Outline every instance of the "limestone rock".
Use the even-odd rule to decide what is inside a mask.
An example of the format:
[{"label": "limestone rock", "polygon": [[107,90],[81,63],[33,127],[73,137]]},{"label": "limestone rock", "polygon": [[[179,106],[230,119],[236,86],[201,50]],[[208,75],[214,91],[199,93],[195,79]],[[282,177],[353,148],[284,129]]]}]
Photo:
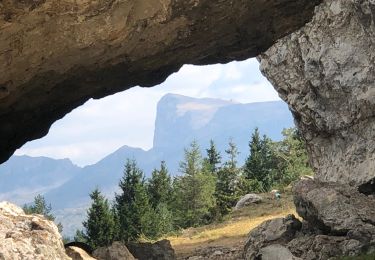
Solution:
[{"label": "limestone rock", "polygon": [[[304,218],[302,225],[298,224],[294,224],[295,228],[286,228],[294,221],[285,221],[285,219],[277,219],[266,222],[252,231],[249,235],[248,241],[245,247],[245,259],[258,259],[264,252],[271,256],[273,252],[278,251],[274,248],[265,250],[267,246],[277,244],[288,249],[289,253],[282,249],[280,250],[280,254],[291,254],[293,257],[308,260],[323,259],[322,260],[346,256],[351,256],[371,252],[375,250],[375,199],[361,193],[356,189],[347,185],[320,182],[310,179],[306,179],[298,182],[293,189],[294,195],[294,201],[299,215]],[[293,232],[285,232],[289,230]]]},{"label": "limestone rock", "polygon": [[375,114],[375,23],[375,2],[371,0],[333,0],[325,1],[316,8],[313,19],[299,30],[283,38],[259,57],[261,64],[261,70],[277,90],[281,98],[288,103],[294,115],[297,125],[307,142],[309,156],[316,173],[315,177],[319,180],[327,182],[336,182],[358,186],[366,183],[375,178]]},{"label": "limestone rock", "polygon": [[246,206],[248,206],[254,203],[260,203],[262,201],[262,197],[256,194],[246,194],[238,201],[235,207],[235,211],[236,210],[240,209]]},{"label": "limestone rock", "polygon": [[87,252],[82,249],[81,248],[72,246],[73,247],[67,247],[65,250],[67,255],[73,259],[71,260],[95,260],[95,258],[91,257]]},{"label": "limestone rock", "polygon": [[26,215],[21,208],[7,202],[0,202],[0,259],[22,260],[27,259],[39,260],[46,259],[57,259],[66,260],[71,259],[65,254],[65,250],[57,226],[52,222],[39,215]]},{"label": "limestone rock", "polygon": [[287,248],[283,246],[278,244],[275,244],[262,248],[259,252],[256,259],[263,260],[302,260],[302,259],[295,257]]},{"label": "limestone rock", "polygon": [[329,183],[323,183],[312,180],[302,180],[297,183],[293,189],[294,197],[297,213],[311,224],[318,227],[327,233],[339,235],[347,235],[364,239],[369,236],[375,241],[375,200],[358,192],[358,190],[347,185],[341,185]]},{"label": "limestone rock", "polygon": [[129,250],[134,257],[139,260],[175,260],[176,258],[174,250],[171,245],[169,240],[163,239],[165,240],[158,241],[154,243],[129,243],[126,245]]},{"label": "limestone rock", "polygon": [[293,254],[295,256],[297,256],[305,260],[325,259],[329,259],[336,258],[341,256],[345,256],[352,255],[352,256],[359,255],[364,251],[363,244],[357,240],[351,239],[347,237],[342,236],[322,235],[307,235],[303,236],[300,236],[294,239],[287,244],[287,246]]},{"label": "limestone rock", "polygon": [[111,246],[105,247],[100,247],[93,251],[93,257],[99,260],[135,260],[135,259],[124,244],[116,241],[117,242],[113,242]]},{"label": "limestone rock", "polygon": [[18,148],[27,141],[44,136],[53,122],[91,98],[100,98],[138,85],[149,87],[160,83],[184,64],[204,64],[221,63],[253,57],[271,46],[275,41],[302,26],[312,17],[314,7],[322,0],[224,1],[198,0],[187,1],[155,0],[110,0],[90,1],[34,0],[32,1],[0,1],[0,72],[0,148],[0,162],[4,161]]},{"label": "limestone rock", "polygon": [[300,221],[296,219],[294,215],[289,215],[284,218],[279,218],[266,221],[256,228],[249,233],[244,250],[244,255],[247,260],[255,259],[259,252],[259,250],[269,245],[276,244],[284,245],[290,241],[295,238],[296,232],[300,230],[302,225]]}]

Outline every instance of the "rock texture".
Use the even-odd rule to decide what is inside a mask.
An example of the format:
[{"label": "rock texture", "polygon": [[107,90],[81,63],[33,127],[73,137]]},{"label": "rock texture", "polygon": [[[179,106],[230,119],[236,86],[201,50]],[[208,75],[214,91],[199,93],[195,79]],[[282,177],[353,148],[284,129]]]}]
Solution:
[{"label": "rock texture", "polygon": [[341,185],[330,183],[325,183],[316,181],[309,179],[298,182],[294,188],[295,202],[298,214],[305,220],[301,223],[290,216],[284,219],[277,219],[266,222],[249,233],[248,240],[245,247],[245,259],[278,259],[271,256],[276,256],[274,247],[280,247],[282,252],[287,256],[291,253],[290,259],[302,259],[306,260],[321,259],[323,260],[343,256],[349,256],[358,255],[375,251],[375,198],[362,194],[356,189],[348,185]]},{"label": "rock texture", "polygon": [[0,259],[24,260],[53,259],[58,259],[65,260],[71,259],[65,254],[65,250],[57,226],[52,222],[39,215],[25,215],[22,209],[8,202],[0,202]]},{"label": "rock texture", "polygon": [[260,203],[262,201],[262,197],[256,194],[246,194],[239,200],[235,206],[235,210],[241,209],[242,208],[246,206],[248,206],[254,203]]},{"label": "rock texture", "polygon": [[19,147],[27,141],[41,137],[46,134],[52,123],[91,98],[100,98],[137,85],[148,87],[162,82],[169,75],[186,63],[203,64],[226,62],[245,59],[257,55],[272,45],[275,41],[302,26],[311,18],[314,6],[322,0],[224,1],[198,0],[181,1],[177,0],[142,0],[138,1],[118,0],[79,1],[65,0],[28,0],[26,1],[0,1],[0,8],[0,107],[0,162],[4,161]]},{"label": "rock texture", "polygon": [[66,250],[66,254],[73,260],[96,260],[96,259],[92,257],[84,250],[78,247],[77,247],[71,246],[73,247],[68,247],[64,250]]},{"label": "rock texture", "polygon": [[302,226],[301,222],[293,215],[289,215],[284,218],[279,218],[267,221],[263,223],[249,233],[248,238],[245,245],[244,251],[244,255],[245,259],[257,259],[260,250],[270,245],[277,244],[285,244],[292,240],[295,236],[296,232],[300,230]]},{"label": "rock texture", "polygon": [[171,245],[170,241],[165,239],[164,240],[158,241],[154,243],[129,243],[126,245],[131,254],[137,259],[140,260],[175,260],[176,258],[175,252]]},{"label": "rock texture", "polygon": [[316,178],[321,181],[345,183],[358,186],[367,183],[375,178],[375,107],[375,2],[371,0],[333,0],[325,1],[317,7],[313,19],[302,28],[294,33],[283,38],[263,54],[259,56],[262,71],[278,91],[282,99],[288,103],[294,115],[297,124],[307,142],[311,162],[316,172]]},{"label": "rock texture", "polygon": [[93,251],[93,257],[97,259],[98,260],[136,260],[133,255],[132,255],[124,244],[120,242],[113,242],[111,246],[107,247],[100,247]]}]

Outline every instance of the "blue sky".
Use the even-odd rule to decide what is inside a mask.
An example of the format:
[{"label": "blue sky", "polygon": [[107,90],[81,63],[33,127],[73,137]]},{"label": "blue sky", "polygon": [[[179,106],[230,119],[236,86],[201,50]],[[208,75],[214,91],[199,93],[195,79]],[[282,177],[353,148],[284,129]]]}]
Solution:
[{"label": "blue sky", "polygon": [[46,156],[57,159],[64,158],[69,158],[76,164],[82,166],[92,164],[124,145],[148,149],[152,148],[154,125],[156,114],[156,106],[161,97],[168,93],[174,93],[199,98],[207,97],[231,100],[244,103],[279,100],[277,93],[266,79],[260,74],[258,62],[254,59],[240,62],[233,62],[224,65],[220,64],[205,66],[184,65],[180,71],[172,75],[163,83],[152,88],[135,87],[129,90],[98,100],[90,100],[83,105],[53,124],[48,135],[41,139],[29,142],[16,152],[17,155]]}]

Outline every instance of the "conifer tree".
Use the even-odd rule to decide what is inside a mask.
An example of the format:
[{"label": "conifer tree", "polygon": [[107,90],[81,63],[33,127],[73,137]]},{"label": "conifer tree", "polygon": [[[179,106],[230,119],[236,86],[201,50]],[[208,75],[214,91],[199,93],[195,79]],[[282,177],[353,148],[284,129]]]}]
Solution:
[{"label": "conifer tree", "polygon": [[275,156],[273,152],[272,145],[272,140],[265,135],[261,140],[258,128],[255,128],[254,132],[252,135],[251,141],[249,142],[250,154],[247,158],[245,163],[244,168],[245,175],[248,180],[252,181],[254,190],[252,191],[262,192],[266,192],[270,190],[273,184],[276,165]]},{"label": "conifer tree", "polygon": [[175,200],[174,206],[178,225],[182,227],[196,226],[205,223],[209,216],[208,217],[210,211],[215,205],[215,201],[213,195],[215,188],[215,179],[213,175],[204,171],[205,170],[202,164],[202,157],[197,143],[194,140],[191,144],[189,149],[185,149],[184,159],[180,164],[180,171],[182,175],[178,177],[174,180]]},{"label": "conifer tree", "polygon": [[[23,209],[26,214],[37,214],[42,215],[47,219],[51,221],[55,221],[55,216],[51,213],[52,209],[52,208],[51,204],[47,204],[44,197],[40,194],[39,194],[34,198],[34,200],[33,204],[29,205],[24,204]],[[57,223],[57,225],[59,232],[62,232],[63,227],[61,223]]]},{"label": "conifer tree", "polygon": [[210,172],[214,174],[216,174],[219,169],[219,166],[221,162],[221,155],[219,151],[217,151],[216,146],[213,140],[211,138],[210,142],[210,146],[207,150],[206,148],[207,156],[205,159],[206,162],[209,167]]},{"label": "conifer tree", "polygon": [[136,240],[143,234],[147,236],[151,225],[152,210],[149,204],[143,173],[137,166],[135,160],[130,160],[128,159],[125,165],[124,175],[120,181],[119,185],[121,193],[115,195],[115,212],[116,216],[115,219],[118,225],[118,231],[117,238],[125,242]]},{"label": "conifer tree", "polygon": [[223,167],[218,171],[216,184],[215,195],[218,212],[222,217],[230,212],[237,201],[238,197],[238,183],[240,175],[240,170],[237,166],[237,162],[238,150],[236,144],[230,139],[228,149],[225,151],[228,157],[228,159],[225,163]]},{"label": "conifer tree", "polygon": [[[115,224],[108,200],[102,195],[100,191],[96,188],[90,195],[92,202],[90,207],[87,212],[87,220],[82,223],[85,229],[83,236],[84,240],[93,248],[110,245],[114,241],[115,235]],[[82,239],[82,233],[76,232],[77,239]]]},{"label": "conifer tree", "polygon": [[157,208],[160,203],[167,205],[169,203],[172,190],[171,183],[171,178],[168,172],[165,161],[162,161],[159,170],[155,169],[153,171],[147,187],[148,192],[151,206],[155,209]]}]

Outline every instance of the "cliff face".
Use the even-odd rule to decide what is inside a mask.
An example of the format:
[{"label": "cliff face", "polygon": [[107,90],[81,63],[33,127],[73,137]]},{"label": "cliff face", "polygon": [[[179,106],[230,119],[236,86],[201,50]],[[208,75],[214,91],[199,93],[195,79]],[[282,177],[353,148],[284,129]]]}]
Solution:
[{"label": "cliff face", "polygon": [[318,7],[312,20],[301,29],[279,41],[265,53],[259,56],[262,71],[272,83],[282,97],[289,105],[295,117],[297,123],[307,141],[311,161],[319,180],[330,181],[355,185],[370,183],[375,176],[375,83],[375,1],[333,0],[326,1]]},{"label": "cliff face", "polygon": [[322,0],[226,1],[196,0],[185,1],[175,0],[142,0],[138,1],[120,0],[77,1],[69,0],[31,0],[19,1],[8,0],[0,2],[0,161],[4,161],[19,147],[27,141],[41,137],[47,133],[51,124],[90,98],[99,98],[137,85],[152,86],[162,82],[166,77],[180,68],[183,63],[206,64],[241,60],[257,55],[272,45],[275,41],[302,26],[311,18],[314,6]]}]

